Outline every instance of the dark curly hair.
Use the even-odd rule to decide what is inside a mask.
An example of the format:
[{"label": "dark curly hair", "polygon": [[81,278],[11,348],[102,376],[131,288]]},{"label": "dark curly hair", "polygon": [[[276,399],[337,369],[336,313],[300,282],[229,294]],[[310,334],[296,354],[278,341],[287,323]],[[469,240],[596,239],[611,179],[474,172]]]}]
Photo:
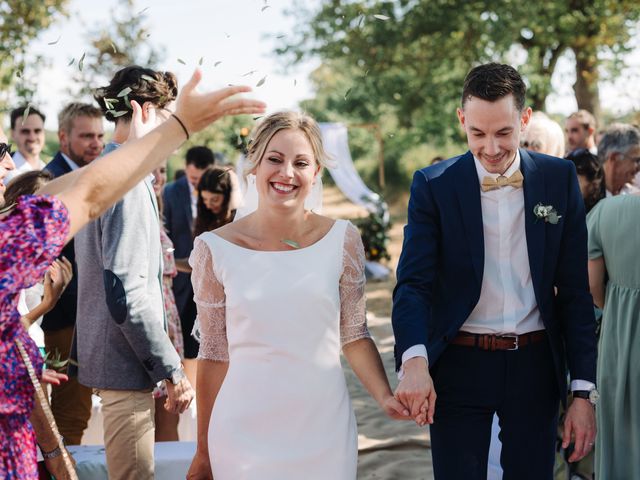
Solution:
[{"label": "dark curly hair", "polygon": [[575,164],[577,176],[582,176],[588,181],[589,185],[588,190],[583,196],[585,207],[587,213],[602,199],[606,197],[606,193],[604,179],[604,170],[598,160],[598,157],[586,149],[580,148],[569,153],[564,157]]},{"label": "dark curly hair", "polygon": [[[194,223],[194,238],[202,233],[213,230],[231,222],[235,214],[235,210],[229,209],[233,191],[233,185],[229,168],[217,166],[206,168],[198,184],[197,216]],[[207,208],[201,194],[204,191],[220,194],[224,196],[220,214],[216,214]]]},{"label": "dark curly hair", "polygon": [[176,76],[170,72],[162,72],[136,65],[132,65],[118,71],[107,86],[97,88],[94,93],[94,98],[104,113],[106,119],[116,123],[121,120],[130,121],[132,114],[130,101],[135,99],[141,106],[146,102],[150,102],[158,108],[163,108],[177,98],[178,88]]}]

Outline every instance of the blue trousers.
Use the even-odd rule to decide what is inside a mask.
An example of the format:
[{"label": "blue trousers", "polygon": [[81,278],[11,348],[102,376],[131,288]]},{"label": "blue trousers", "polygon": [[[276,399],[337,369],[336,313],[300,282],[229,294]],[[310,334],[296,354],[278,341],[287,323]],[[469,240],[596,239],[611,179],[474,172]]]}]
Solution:
[{"label": "blue trousers", "polygon": [[556,382],[551,351],[547,341],[541,341],[513,351],[484,351],[474,347],[449,345],[431,370],[437,396],[434,423],[430,428],[434,472],[435,480],[486,480],[492,420],[494,413],[498,415],[501,431],[502,450],[500,460],[504,472],[502,480],[553,480],[553,472],[558,410],[560,398]]}]

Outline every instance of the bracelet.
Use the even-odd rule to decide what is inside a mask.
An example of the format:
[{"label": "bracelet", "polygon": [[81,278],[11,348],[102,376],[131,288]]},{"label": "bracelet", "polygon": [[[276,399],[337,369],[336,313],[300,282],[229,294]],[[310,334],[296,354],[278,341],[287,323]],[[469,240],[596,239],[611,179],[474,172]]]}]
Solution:
[{"label": "bracelet", "polygon": [[186,133],[187,140],[189,140],[190,136],[188,131],[186,127],[179,117],[173,113],[172,112],[171,117],[172,117],[176,119],[176,120],[180,125],[184,131],[185,135]]},{"label": "bracelet", "polygon": [[55,458],[61,455],[62,455],[62,451],[60,447],[58,446],[53,450],[49,452],[44,452],[41,448],[41,453],[44,459],[50,459]]}]

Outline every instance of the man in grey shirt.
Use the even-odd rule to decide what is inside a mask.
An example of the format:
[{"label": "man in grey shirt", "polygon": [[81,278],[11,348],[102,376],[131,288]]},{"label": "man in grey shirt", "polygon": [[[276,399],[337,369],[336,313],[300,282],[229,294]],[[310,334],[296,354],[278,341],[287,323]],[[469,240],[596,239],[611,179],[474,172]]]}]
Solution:
[{"label": "man in grey shirt", "polygon": [[[158,382],[165,381],[168,397],[165,408],[173,413],[183,413],[195,395],[183,372],[180,359],[166,332],[162,292],[162,266],[158,210],[150,181],[148,177],[136,186],[96,221],[90,224],[76,236],[75,245],[79,276],[77,323],[77,354],[80,383],[93,388],[102,401],[106,455],[109,478],[113,480],[133,479],[138,480],[152,479],[154,475],[154,402],[151,391]],[[151,123],[169,118],[165,108],[178,94],[174,75],[132,65],[118,71],[108,86],[98,90],[96,96],[108,119],[116,123],[112,142],[105,147],[105,155],[126,141],[129,135],[131,116],[130,101],[135,101],[142,107],[143,119]],[[129,95],[117,95],[129,88]]]}]

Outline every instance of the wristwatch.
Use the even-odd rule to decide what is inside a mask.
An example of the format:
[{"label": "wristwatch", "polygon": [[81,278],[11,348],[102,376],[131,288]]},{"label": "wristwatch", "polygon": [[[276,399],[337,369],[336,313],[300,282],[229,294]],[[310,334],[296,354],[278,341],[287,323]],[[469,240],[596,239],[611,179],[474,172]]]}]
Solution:
[{"label": "wristwatch", "polygon": [[[46,452],[39,446],[41,454],[44,459],[50,459],[55,458],[61,455],[62,455],[62,451],[60,447],[61,446],[58,446],[54,449],[48,452]],[[66,445],[64,438],[64,437],[60,436],[60,440],[63,445]]]},{"label": "wristwatch", "polygon": [[589,390],[576,390],[572,392],[573,398],[582,398],[588,400],[594,407],[597,403],[599,398],[599,394],[598,390],[594,388],[595,389]]},{"label": "wristwatch", "polygon": [[170,376],[170,377],[166,379],[174,385],[176,385],[182,380],[186,377],[183,368],[180,368],[172,372]]}]

